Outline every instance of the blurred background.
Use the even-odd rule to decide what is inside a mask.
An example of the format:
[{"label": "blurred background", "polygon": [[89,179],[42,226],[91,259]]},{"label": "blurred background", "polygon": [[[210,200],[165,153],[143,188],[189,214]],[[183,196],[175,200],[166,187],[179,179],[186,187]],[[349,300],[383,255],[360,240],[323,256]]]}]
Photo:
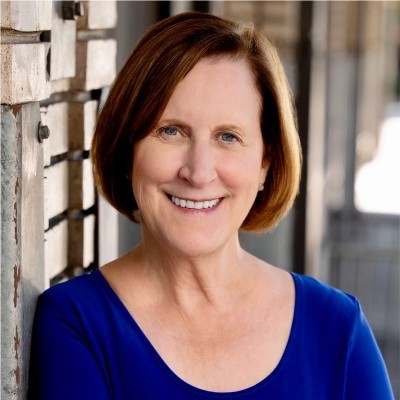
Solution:
[{"label": "blurred background", "polygon": [[[121,68],[131,51],[132,47],[151,24],[170,15],[191,10],[209,12],[235,20],[251,20],[274,42],[278,49],[291,84],[297,108],[299,128],[304,154],[304,165],[300,192],[294,208],[274,232],[263,235],[243,234],[241,238],[244,247],[268,262],[294,272],[309,274],[358,297],[376,336],[388,367],[396,397],[400,397],[400,300],[399,281],[400,257],[400,2],[305,1],[118,1],[118,25],[113,33],[117,41],[117,69]],[[107,263],[109,256],[123,254],[140,239],[140,230],[122,217],[113,213],[104,202],[100,201],[99,212],[106,227],[111,217],[117,219],[118,243],[113,252],[107,247],[106,228],[99,228],[99,264]]]}]

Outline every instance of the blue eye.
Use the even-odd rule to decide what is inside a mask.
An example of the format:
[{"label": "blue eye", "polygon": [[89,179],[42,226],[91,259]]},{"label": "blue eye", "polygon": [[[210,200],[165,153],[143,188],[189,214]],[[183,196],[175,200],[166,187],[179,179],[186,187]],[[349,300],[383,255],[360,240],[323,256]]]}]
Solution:
[{"label": "blue eye", "polygon": [[234,134],[228,133],[224,133],[222,134],[221,135],[221,140],[225,142],[236,142],[238,140],[236,136]]},{"label": "blue eye", "polygon": [[167,135],[172,136],[174,136],[178,134],[178,128],[177,128],[173,126],[170,126],[163,128],[163,132]]}]

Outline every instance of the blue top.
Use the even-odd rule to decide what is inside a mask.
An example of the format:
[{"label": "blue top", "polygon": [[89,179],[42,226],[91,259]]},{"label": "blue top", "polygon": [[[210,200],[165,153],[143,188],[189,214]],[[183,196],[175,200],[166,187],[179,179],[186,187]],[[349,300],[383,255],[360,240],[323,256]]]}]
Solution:
[{"label": "blue top", "polygon": [[139,400],[222,399],[256,400],[260,399],[289,400],[318,399],[385,400],[394,399],[384,362],[358,302],[353,296],[346,294],[309,277],[293,274],[296,295],[294,316],[289,340],[281,360],[273,372],[259,383],[249,388],[235,392],[219,393],[198,389],[179,378],[161,358],[100,272],[96,270],[92,273],[52,287],[40,296],[35,317],[32,344],[30,387],[30,399],[50,400],[127,399]]}]

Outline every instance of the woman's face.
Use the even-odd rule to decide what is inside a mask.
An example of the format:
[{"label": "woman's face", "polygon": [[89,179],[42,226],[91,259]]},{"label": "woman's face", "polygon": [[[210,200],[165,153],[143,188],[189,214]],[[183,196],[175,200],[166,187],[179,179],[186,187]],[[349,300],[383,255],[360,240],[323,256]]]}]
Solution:
[{"label": "woman's face", "polygon": [[185,256],[194,257],[210,254],[230,243],[237,243],[238,231],[256,197],[259,185],[265,181],[269,163],[263,159],[264,148],[260,126],[261,99],[246,61],[229,59],[215,60],[206,59],[199,62],[178,85],[172,95],[163,114],[152,132],[135,145],[132,177],[134,195],[140,210],[144,237],[150,237],[166,248]]}]

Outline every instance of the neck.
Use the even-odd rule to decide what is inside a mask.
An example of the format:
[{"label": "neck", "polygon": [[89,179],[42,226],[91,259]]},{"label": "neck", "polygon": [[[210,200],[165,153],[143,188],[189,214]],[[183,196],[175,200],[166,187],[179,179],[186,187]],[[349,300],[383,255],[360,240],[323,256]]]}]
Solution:
[{"label": "neck", "polygon": [[143,230],[142,242],[134,249],[132,254],[135,259],[135,264],[139,266],[146,279],[150,279],[157,293],[162,297],[164,302],[167,295],[167,301],[172,301],[181,306],[186,306],[204,304],[223,307],[232,303],[232,296],[240,296],[247,285],[242,285],[249,275],[246,267],[249,263],[245,261],[251,256],[241,248],[237,235],[222,247],[209,254],[198,255],[190,255],[160,246],[158,242]]}]

